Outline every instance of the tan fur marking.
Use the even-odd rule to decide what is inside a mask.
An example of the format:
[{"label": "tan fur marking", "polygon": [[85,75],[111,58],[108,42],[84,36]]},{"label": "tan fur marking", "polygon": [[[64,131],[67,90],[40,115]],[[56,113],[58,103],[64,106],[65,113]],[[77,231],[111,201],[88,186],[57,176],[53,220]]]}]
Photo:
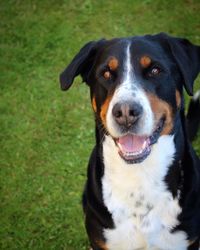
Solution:
[{"label": "tan fur marking", "polygon": [[176,91],[176,102],[178,109],[180,107],[181,103],[181,96],[179,91],[177,89]]},{"label": "tan fur marking", "polygon": [[152,110],[155,115],[156,122],[158,122],[164,115],[165,119],[165,122],[164,127],[161,133],[161,135],[166,135],[170,133],[173,127],[173,116],[172,107],[166,102],[162,100],[156,96],[152,94],[147,94],[148,98],[149,99]]},{"label": "tan fur marking", "polygon": [[100,115],[101,119],[105,128],[107,127],[106,124],[106,116],[109,105],[112,98],[112,96],[108,96],[105,101],[101,107],[101,110]]},{"label": "tan fur marking", "polygon": [[108,250],[108,248],[104,242],[100,240],[96,240],[96,243],[101,250]]},{"label": "tan fur marking", "polygon": [[189,246],[193,245],[196,241],[198,239],[196,238],[192,240],[189,240],[188,245]]},{"label": "tan fur marking", "polygon": [[150,66],[151,62],[151,58],[147,56],[143,56],[142,58],[141,56],[140,63],[143,68],[148,68],[146,67]]},{"label": "tan fur marking", "polygon": [[97,112],[97,109],[95,96],[93,96],[92,101],[92,105],[94,112]]},{"label": "tan fur marking", "polygon": [[110,69],[110,70],[115,71],[118,67],[119,63],[117,59],[114,57],[113,57],[109,60],[108,65]]}]

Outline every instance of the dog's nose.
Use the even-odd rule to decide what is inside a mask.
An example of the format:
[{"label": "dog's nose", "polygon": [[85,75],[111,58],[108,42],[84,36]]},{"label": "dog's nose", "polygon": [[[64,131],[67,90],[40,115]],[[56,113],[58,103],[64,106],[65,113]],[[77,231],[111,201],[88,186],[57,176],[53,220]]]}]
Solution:
[{"label": "dog's nose", "polygon": [[137,103],[131,102],[133,103],[116,103],[113,108],[112,111],[113,116],[116,122],[120,125],[127,127],[131,127],[141,116],[143,112],[143,109],[141,105]]}]

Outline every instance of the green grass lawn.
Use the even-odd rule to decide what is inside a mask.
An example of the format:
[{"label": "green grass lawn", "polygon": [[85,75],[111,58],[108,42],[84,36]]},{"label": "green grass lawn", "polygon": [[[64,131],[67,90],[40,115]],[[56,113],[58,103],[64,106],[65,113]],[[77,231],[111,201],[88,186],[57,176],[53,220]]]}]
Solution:
[{"label": "green grass lawn", "polygon": [[[87,161],[94,142],[93,117],[89,101],[89,91],[79,78],[69,92],[61,92],[58,80],[59,74],[78,50],[89,40],[122,36],[140,35],[147,33],[167,32],[173,35],[185,37],[200,45],[200,4],[198,0],[177,1],[151,0],[118,0],[114,1],[70,0],[40,0],[36,1],[8,0],[0,0],[0,7],[0,113],[0,134],[1,200],[0,219],[1,223],[0,232],[0,249],[61,249],[65,250],[78,249],[88,249],[88,243],[84,227],[81,205],[81,194],[86,176]],[[200,136],[196,140],[195,146],[200,156]],[[200,79],[196,83],[196,89],[200,88]]]}]

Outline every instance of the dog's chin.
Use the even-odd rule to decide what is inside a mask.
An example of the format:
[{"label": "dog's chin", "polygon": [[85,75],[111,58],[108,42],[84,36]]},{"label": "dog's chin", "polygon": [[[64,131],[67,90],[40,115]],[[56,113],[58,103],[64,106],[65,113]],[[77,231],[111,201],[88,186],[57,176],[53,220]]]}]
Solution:
[{"label": "dog's chin", "polygon": [[152,145],[156,143],[163,129],[164,125],[164,118],[160,119],[156,126],[155,125],[156,128],[153,133],[149,136],[133,134],[133,133],[128,132],[124,135],[123,135],[116,139],[115,137],[114,141],[118,148],[118,152],[120,156],[126,163],[131,164],[141,163],[142,162],[150,155],[151,151]]}]

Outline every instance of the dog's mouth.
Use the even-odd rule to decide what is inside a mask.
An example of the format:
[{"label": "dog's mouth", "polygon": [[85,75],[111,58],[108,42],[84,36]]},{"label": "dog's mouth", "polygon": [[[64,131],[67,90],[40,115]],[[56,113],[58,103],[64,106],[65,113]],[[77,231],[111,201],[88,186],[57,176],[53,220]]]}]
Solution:
[{"label": "dog's mouth", "polygon": [[154,131],[151,136],[141,136],[129,133],[117,139],[115,139],[115,142],[118,148],[118,152],[122,159],[123,159],[128,163],[130,164],[139,163],[143,161],[147,158],[151,151],[151,146],[156,143],[164,126],[164,120],[162,117],[158,123],[155,130]]}]

